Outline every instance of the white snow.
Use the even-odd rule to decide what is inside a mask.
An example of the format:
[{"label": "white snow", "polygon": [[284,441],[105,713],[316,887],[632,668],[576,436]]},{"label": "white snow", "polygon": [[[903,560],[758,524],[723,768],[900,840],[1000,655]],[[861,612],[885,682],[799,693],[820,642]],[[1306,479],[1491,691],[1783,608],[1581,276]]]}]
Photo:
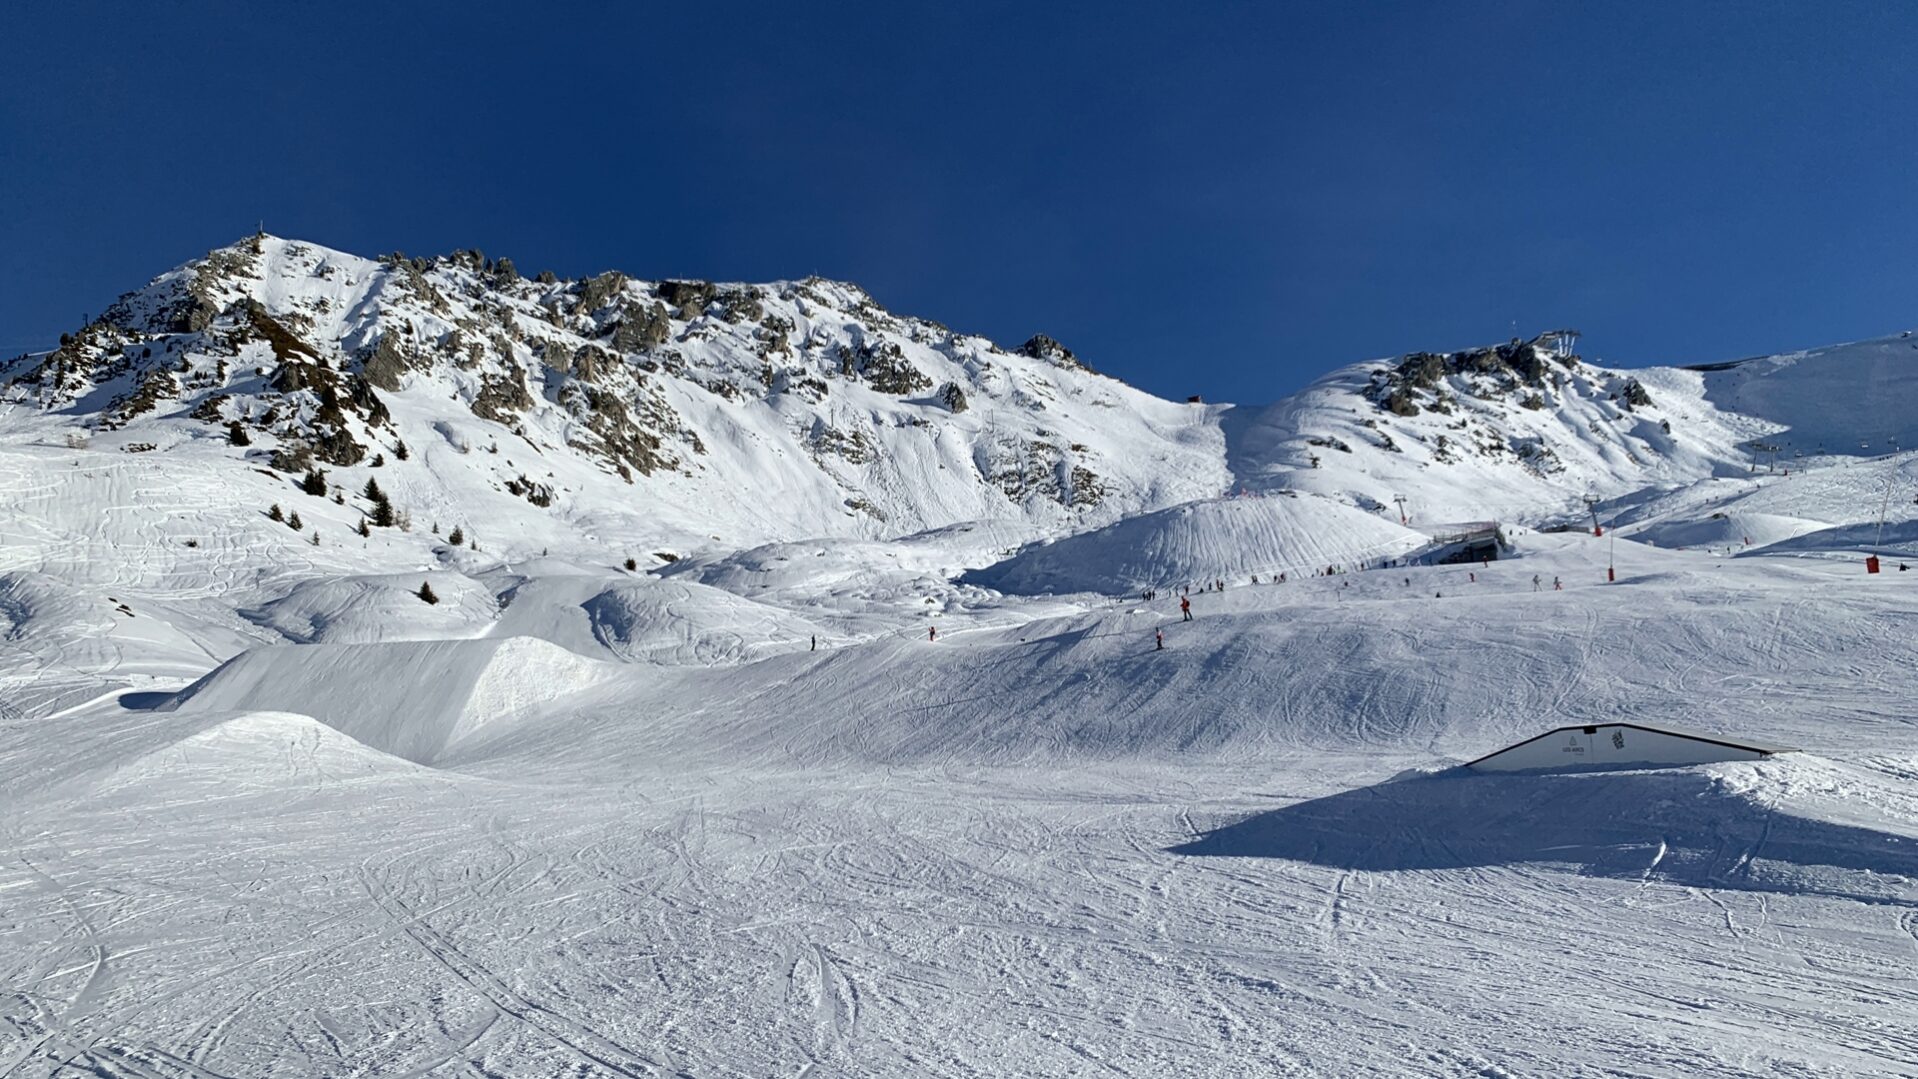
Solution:
[{"label": "white snow", "polygon": [[[732,326],[675,319],[688,367],[658,380],[710,452],[628,485],[568,446],[562,411],[536,405],[519,435],[468,410],[459,366],[413,371],[387,402],[410,457],[329,470],[343,497],[310,497],[174,404],[111,429],[79,402],[0,415],[0,1076],[655,1075],[1918,1075],[1918,733],[1911,714],[1918,645],[1918,456],[1884,450],[1914,411],[1897,338],[1708,371],[1634,371],[1653,404],[1620,408],[1621,373],[1586,367],[1540,389],[1545,408],[1459,394],[1455,412],[1393,416],[1358,394],[1377,364],[1338,371],[1299,397],[1260,410],[1180,405],[958,334],[900,346],[969,388],[964,414],[848,383],[815,400],[713,395],[691,384],[748,362]],[[1762,761],[1540,775],[1474,775],[1455,766],[1555,726],[1611,721],[1680,727],[1802,750]],[[431,320],[381,264],[272,239],[261,272],[231,294],[312,318],[314,340],[363,344],[397,319]],[[1108,489],[1096,507],[1008,497],[978,460],[1008,435],[1084,447]],[[1491,564],[1360,570],[1419,548],[1439,522],[1497,518],[1514,546]],[[777,304],[802,334],[850,334],[851,287],[817,282]],[[795,440],[830,417],[875,439],[874,461],[817,460]],[[356,533],[370,477],[414,516],[413,528]],[[1466,418],[1504,450],[1437,461],[1437,438]],[[430,270],[461,313],[493,303],[466,269]],[[498,487],[535,469],[564,496],[541,508]],[[1798,451],[1753,464],[1750,440],[1790,438]],[[272,503],[302,515],[300,533],[267,517]],[[128,302],[161,304],[171,276]]]}]

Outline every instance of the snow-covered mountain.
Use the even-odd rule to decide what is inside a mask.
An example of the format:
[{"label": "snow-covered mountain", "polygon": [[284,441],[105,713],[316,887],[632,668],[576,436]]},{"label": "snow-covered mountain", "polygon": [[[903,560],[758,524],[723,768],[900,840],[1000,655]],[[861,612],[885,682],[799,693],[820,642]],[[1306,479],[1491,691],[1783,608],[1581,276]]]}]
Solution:
[{"label": "snow-covered mountain", "polygon": [[[1613,372],[1576,357],[1565,335],[1352,364],[1265,408],[1167,402],[1097,374],[1045,337],[1014,350],[885,311],[852,285],[525,279],[504,259],[364,259],[262,235],[161,276],[58,344],[0,366],[0,955],[0,1075],[916,1074],[1909,1074],[1918,991],[1902,972],[1918,863],[1918,740],[1910,715],[1918,554],[1918,350],[1904,337],[1727,364]],[[1515,778],[1446,768],[1555,726],[1620,720],[1684,726],[1803,749],[1768,761]],[[1499,562],[1435,565],[1445,535],[1498,519]],[[1607,530],[1561,530],[1593,497]]]},{"label": "snow-covered mountain", "polygon": [[377,508],[363,494],[375,480],[401,524],[439,522],[529,551],[612,544],[644,560],[820,537],[887,539],[978,521],[1012,528],[1007,542],[1062,537],[1204,498],[1288,492],[1292,528],[1336,533],[1351,508],[1398,523],[1400,495],[1412,524],[1483,519],[1535,522],[1568,515],[1582,502],[1748,471],[1756,444],[1827,453],[1918,435],[1907,399],[1918,358],[1902,338],[1705,368],[1604,369],[1579,359],[1565,334],[1447,353],[1423,352],[1341,368],[1280,403],[1260,408],[1168,402],[1101,375],[1044,335],[1011,350],[927,320],[890,314],[854,285],[814,279],[765,285],[639,280],[614,271],[583,280],[523,277],[510,261],[467,250],[444,258],[362,257],[261,234],[162,274],[47,351],[0,362],[0,434],[154,454],[171,469],[208,469],[249,492],[258,473],[301,482],[335,501],[348,528]]},{"label": "snow-covered mountain", "polygon": [[892,316],[854,285],[818,280],[759,285],[634,280],[614,271],[581,281],[521,277],[510,262],[468,252],[428,260],[392,255],[374,261],[303,243],[259,235],[159,276],[46,353],[19,358],[0,369],[13,399],[125,444],[165,454],[212,438],[249,443],[230,457],[294,476],[325,471],[331,487],[357,493],[368,477],[432,477],[396,503],[419,521],[524,517],[528,504],[552,519],[667,546],[717,533],[730,544],[805,536],[897,536],[970,519],[1012,519],[1042,530],[1073,529],[1216,492],[1225,484],[1218,433],[1204,408],[1168,403],[1095,373],[1043,335],[1012,351],[921,319]]},{"label": "snow-covered mountain", "polygon": [[[51,348],[0,362],[0,441],[127,463],[11,491],[17,525],[0,549],[82,578],[146,581],[241,573],[269,593],[336,543],[356,549],[355,570],[395,573],[544,556],[635,571],[682,565],[745,595],[788,577],[789,545],[823,541],[848,580],[881,573],[942,597],[955,577],[1020,591],[1127,590],[1174,582],[1359,565],[1415,551],[1449,523],[1492,520],[1525,526],[1572,520],[1594,498],[1654,539],[1678,545],[1731,531],[1783,540],[1864,520],[1863,508],[1823,507],[1806,520],[1710,523],[1719,495],[1687,500],[1673,493],[1822,455],[1882,453],[1918,439],[1918,350],[1908,336],[1731,363],[1615,371],[1584,361],[1568,331],[1453,352],[1420,352],[1338,368],[1295,395],[1265,407],[1168,402],[1101,375],[1043,335],[1014,350],[883,309],[857,286],[814,279],[765,285],[639,280],[614,271],[570,282],[467,251],[440,258],[367,258],[259,234],[160,275]],[[121,506],[129,499],[179,511],[89,519],[66,514],[68,502]],[[1695,512],[1648,512],[1647,494]],[[219,554],[230,546],[273,558]]]}]

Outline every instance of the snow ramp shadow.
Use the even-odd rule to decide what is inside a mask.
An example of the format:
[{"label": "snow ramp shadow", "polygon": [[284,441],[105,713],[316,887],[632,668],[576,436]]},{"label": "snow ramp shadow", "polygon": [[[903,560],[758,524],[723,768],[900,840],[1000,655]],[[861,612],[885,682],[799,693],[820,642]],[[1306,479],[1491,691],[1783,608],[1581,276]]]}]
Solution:
[{"label": "snow ramp shadow", "polygon": [[1347,870],[1398,871],[1534,865],[1555,866],[1587,875],[1725,889],[1832,896],[1866,902],[1918,907],[1918,837],[1783,812],[1725,781],[1728,766],[1561,774],[1483,775],[1458,769],[1383,783],[1297,803],[1225,825],[1169,852],[1188,856],[1286,859]]}]

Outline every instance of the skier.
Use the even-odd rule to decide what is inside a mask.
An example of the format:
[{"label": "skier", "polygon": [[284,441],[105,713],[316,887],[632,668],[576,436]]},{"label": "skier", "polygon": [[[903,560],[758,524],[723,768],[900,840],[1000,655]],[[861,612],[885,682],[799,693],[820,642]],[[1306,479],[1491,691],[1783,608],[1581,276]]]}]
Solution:
[{"label": "skier", "polygon": [[1471,583],[1476,583],[1476,575],[1475,571],[1468,574]]},{"label": "skier", "polygon": [[1155,630],[1156,650],[1164,650],[1164,636],[1162,628]]},{"label": "skier", "polygon": [[1182,621],[1191,621],[1192,619],[1190,602],[1188,597],[1182,597],[1180,603],[1180,607],[1182,614]]},{"label": "skier", "polygon": [[1541,579],[1539,575],[1535,574],[1532,580],[1535,593],[1541,590]]},{"label": "skier", "polygon": [[932,642],[936,641],[937,635],[936,625],[929,627],[929,634],[928,641]]},{"label": "skier", "polygon": [[816,651],[817,647],[817,639],[816,635],[811,635],[811,644],[810,651]]},{"label": "skier", "polygon": [[1559,577],[1555,575],[1553,582],[1555,591],[1562,590],[1562,582]]}]

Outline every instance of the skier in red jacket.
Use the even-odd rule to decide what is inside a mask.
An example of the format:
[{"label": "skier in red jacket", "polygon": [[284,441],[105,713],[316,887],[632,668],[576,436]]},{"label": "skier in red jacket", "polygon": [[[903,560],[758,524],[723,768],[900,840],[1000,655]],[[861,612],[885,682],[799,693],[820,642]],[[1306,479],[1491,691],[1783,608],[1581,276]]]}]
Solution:
[{"label": "skier in red jacket", "polygon": [[1182,621],[1191,621],[1192,619],[1190,602],[1188,597],[1182,597],[1180,603],[1180,608],[1182,612]]}]

